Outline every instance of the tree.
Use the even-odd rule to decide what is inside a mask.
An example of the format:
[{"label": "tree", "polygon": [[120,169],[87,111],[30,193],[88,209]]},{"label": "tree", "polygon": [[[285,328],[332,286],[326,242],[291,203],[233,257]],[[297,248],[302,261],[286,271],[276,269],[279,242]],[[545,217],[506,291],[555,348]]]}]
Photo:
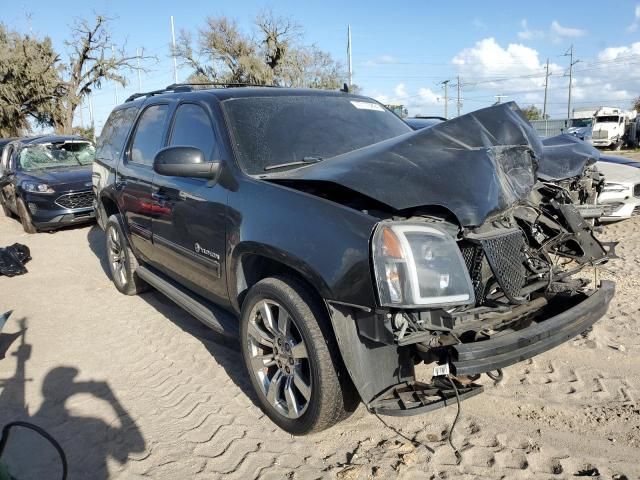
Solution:
[{"label": "tree", "polygon": [[636,111],[640,112],[640,96],[639,96],[634,100],[633,105],[633,109],[638,110]]},{"label": "tree", "polygon": [[50,125],[52,116],[52,103],[56,97],[63,94],[62,84],[60,74],[59,57],[54,50],[49,37],[42,40],[28,36],[23,36],[14,31],[10,31],[0,23],[0,137],[19,136],[26,134],[30,129],[30,121],[43,125]]},{"label": "tree", "polygon": [[207,18],[206,26],[198,31],[196,42],[189,32],[182,31],[174,53],[181,59],[182,63],[194,69],[189,81],[259,84],[257,85],[277,85],[293,87],[340,88],[344,76],[341,64],[333,59],[329,54],[312,45],[302,45],[303,29],[290,18],[277,16],[268,10],[257,15],[254,24],[254,31],[249,34],[241,32],[236,21],[223,16]]},{"label": "tree", "polygon": [[[71,133],[73,129],[72,125],[75,112],[85,96],[89,95],[94,88],[100,88],[104,81],[114,81],[125,87],[126,79],[122,74],[122,70],[138,68],[136,64],[138,57],[127,55],[122,47],[116,49],[113,45],[109,25],[109,19],[98,14],[92,22],[84,19],[75,21],[71,28],[71,39],[65,43],[72,51],[63,66],[63,82],[64,94],[56,99],[52,117],[52,124],[56,131],[67,134]],[[150,58],[142,56],[143,59]]]},{"label": "tree", "polygon": [[530,105],[530,106],[523,108],[522,111],[527,119],[531,121],[532,120],[538,120],[542,119],[542,113],[540,109],[539,109],[534,105]]}]

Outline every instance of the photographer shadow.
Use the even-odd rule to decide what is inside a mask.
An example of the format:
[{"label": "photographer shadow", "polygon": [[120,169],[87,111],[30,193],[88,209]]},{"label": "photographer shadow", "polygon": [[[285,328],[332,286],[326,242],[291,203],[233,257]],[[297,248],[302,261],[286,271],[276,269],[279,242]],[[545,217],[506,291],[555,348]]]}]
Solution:
[{"label": "photographer shadow", "polygon": [[[13,377],[0,381],[0,428],[10,422],[21,421],[36,425],[51,435],[60,445],[65,453],[69,466],[69,478],[106,479],[110,477],[107,463],[110,458],[124,466],[133,454],[145,452],[146,443],[137,425],[119,401],[107,382],[95,381],[77,381],[78,369],[71,366],[58,366],[50,370],[43,379],[41,388],[43,401],[35,413],[31,413],[25,398],[26,364],[31,355],[31,345],[26,342],[26,322],[22,318],[19,336],[23,341],[9,354],[16,358],[16,369]],[[18,432],[12,432],[1,460],[15,470],[10,472],[18,478],[59,478],[55,473],[60,467],[58,457],[47,455],[51,448],[41,437],[24,429],[14,428]],[[114,416],[109,414],[108,419],[72,413],[67,402],[76,395],[88,395],[98,400],[108,403],[117,420],[107,421]]]}]

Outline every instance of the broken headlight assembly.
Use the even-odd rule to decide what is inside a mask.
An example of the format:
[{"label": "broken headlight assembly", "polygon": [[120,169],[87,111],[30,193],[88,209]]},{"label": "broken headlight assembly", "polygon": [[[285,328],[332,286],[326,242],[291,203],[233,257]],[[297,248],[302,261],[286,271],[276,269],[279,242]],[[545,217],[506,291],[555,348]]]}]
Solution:
[{"label": "broken headlight assembly", "polygon": [[446,232],[434,226],[404,222],[385,222],[379,224],[373,236],[372,247],[372,255],[379,299],[381,306],[410,308],[451,306],[456,305],[466,305],[475,303],[472,283],[461,253],[454,239]]}]

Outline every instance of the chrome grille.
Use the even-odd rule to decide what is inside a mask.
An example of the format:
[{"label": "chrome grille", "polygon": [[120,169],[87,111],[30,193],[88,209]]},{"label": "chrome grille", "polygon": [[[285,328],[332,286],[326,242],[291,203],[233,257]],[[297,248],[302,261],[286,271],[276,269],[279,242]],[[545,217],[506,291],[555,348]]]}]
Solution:
[{"label": "chrome grille", "polygon": [[526,279],[526,270],[523,262],[524,256],[525,240],[523,235],[520,230],[511,229],[499,235],[486,238],[480,240],[485,255],[495,277],[502,290],[509,300],[513,300],[520,296],[521,290],[525,283]]},{"label": "chrome grille", "polygon": [[595,139],[608,139],[609,137],[609,132],[606,130],[596,130],[592,132],[592,138]]},{"label": "chrome grille", "polygon": [[72,209],[92,207],[93,203],[93,193],[90,189],[82,192],[70,193],[62,195],[56,199],[56,203],[60,206],[67,209]]},{"label": "chrome grille", "polygon": [[482,266],[484,254],[480,245],[468,244],[460,247],[463,257],[473,285],[477,305],[483,304],[484,299],[485,279],[483,279],[482,270]]}]

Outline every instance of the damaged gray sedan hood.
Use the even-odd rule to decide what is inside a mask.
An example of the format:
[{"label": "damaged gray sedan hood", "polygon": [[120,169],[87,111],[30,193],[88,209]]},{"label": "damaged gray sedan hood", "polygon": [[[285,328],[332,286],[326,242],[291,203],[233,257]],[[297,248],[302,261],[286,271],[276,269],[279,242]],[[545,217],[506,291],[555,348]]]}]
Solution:
[{"label": "damaged gray sedan hood", "polygon": [[515,103],[511,102],[479,110],[429,128],[409,133],[325,160],[319,163],[286,172],[269,175],[268,180],[288,185],[294,188],[311,183],[317,188],[323,183],[337,184],[382,203],[398,211],[428,206],[441,206],[452,212],[463,226],[480,226],[488,216],[506,209],[529,194],[536,180],[537,159],[541,157],[542,147],[540,140]]}]

